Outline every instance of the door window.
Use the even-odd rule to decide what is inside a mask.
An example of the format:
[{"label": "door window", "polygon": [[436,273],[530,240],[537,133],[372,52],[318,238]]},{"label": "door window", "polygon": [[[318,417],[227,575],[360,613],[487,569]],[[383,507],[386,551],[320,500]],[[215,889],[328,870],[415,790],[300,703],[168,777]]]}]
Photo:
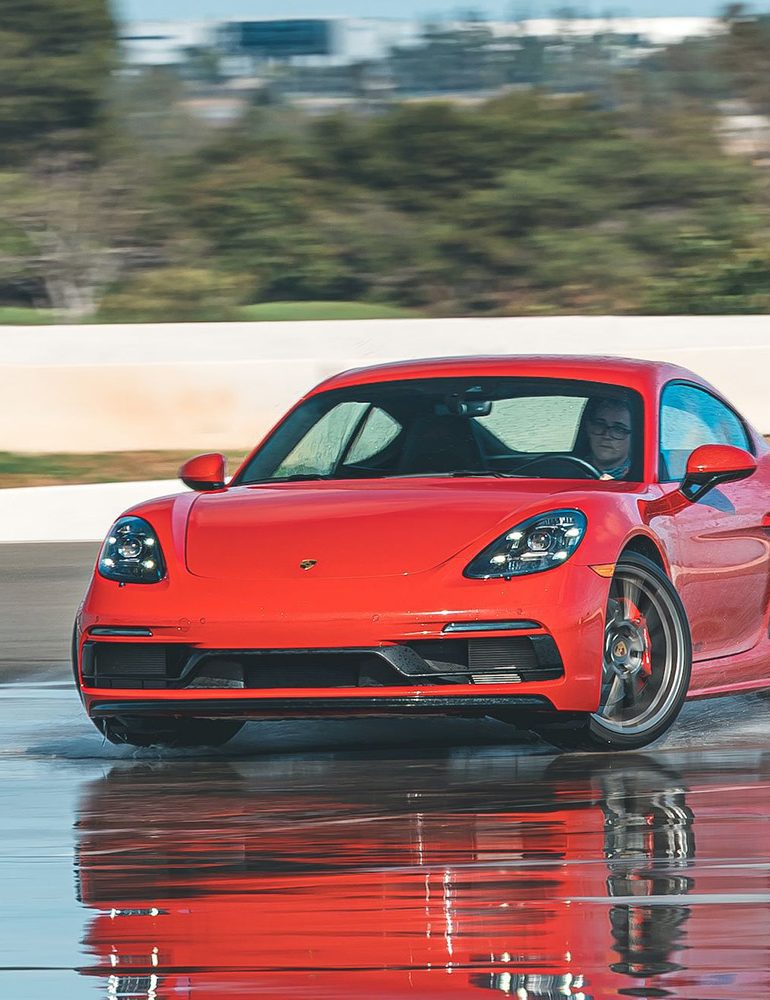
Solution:
[{"label": "door window", "polygon": [[703,444],[724,444],[751,450],[750,440],[740,419],[732,410],[709,393],[692,385],[680,383],[671,383],[664,388],[661,403],[660,446],[659,475],[662,482],[680,481],[684,478],[687,460],[692,451]]}]

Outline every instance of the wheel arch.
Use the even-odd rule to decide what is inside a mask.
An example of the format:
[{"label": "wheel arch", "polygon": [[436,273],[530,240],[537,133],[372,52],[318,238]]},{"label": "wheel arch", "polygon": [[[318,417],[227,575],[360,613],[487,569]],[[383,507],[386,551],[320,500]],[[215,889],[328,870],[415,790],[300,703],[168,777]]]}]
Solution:
[{"label": "wheel arch", "polygon": [[637,534],[628,539],[618,557],[619,561],[625,553],[632,552],[644,556],[660,568],[670,580],[671,576],[670,568],[659,544],[647,534]]}]

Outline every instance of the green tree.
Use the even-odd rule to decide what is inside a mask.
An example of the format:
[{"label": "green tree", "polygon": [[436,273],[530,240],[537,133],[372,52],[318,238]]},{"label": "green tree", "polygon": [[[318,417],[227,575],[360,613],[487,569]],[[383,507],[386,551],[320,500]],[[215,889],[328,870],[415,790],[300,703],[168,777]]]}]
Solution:
[{"label": "green tree", "polygon": [[770,111],[770,15],[753,13],[747,5],[735,2],[725,9],[722,20],[728,30],[722,42],[721,62],[729,74],[734,87],[739,95],[745,98],[757,109],[765,112]]},{"label": "green tree", "polygon": [[0,0],[0,133],[4,137],[0,149],[0,163],[22,162],[28,156],[56,147],[95,150],[104,124],[108,78],[115,59],[115,28],[106,0]]},{"label": "green tree", "polygon": [[69,154],[21,172],[0,172],[0,280],[12,287],[35,289],[39,304],[56,310],[64,320],[80,320],[93,315],[103,294],[132,260],[143,260],[149,256],[148,248],[136,234],[144,212],[131,164],[111,163],[102,167],[86,169]]}]

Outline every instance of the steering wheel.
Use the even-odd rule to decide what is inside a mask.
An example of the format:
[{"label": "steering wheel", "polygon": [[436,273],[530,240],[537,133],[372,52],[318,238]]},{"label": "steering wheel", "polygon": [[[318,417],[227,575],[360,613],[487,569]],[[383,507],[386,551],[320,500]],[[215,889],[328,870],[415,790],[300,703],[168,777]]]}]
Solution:
[{"label": "steering wheel", "polygon": [[596,467],[586,460],[572,454],[564,453],[565,454],[542,455],[535,458],[521,466],[517,470],[517,474],[530,471],[540,465],[548,465],[550,469],[555,466],[557,470],[556,473],[551,472],[552,476],[559,476],[559,466],[564,463],[568,463],[571,467],[565,478],[601,479],[602,474]]}]

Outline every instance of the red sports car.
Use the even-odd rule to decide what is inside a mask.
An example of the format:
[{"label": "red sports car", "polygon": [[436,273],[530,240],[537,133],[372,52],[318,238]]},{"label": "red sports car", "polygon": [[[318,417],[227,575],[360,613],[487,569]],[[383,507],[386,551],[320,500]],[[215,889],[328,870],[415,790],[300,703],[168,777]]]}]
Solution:
[{"label": "red sports car", "polygon": [[73,645],[75,675],[87,713],[109,741],[144,745],[210,745],[226,741],[247,719],[425,713],[493,716],[539,733],[556,746],[608,749],[640,748],[661,736],[673,723],[685,699],[770,686],[768,623],[770,571],[770,452],[763,438],[707,382],[673,365],[619,359],[566,357],[482,357],[404,362],[342,373],[314,388],[281,420],[227,483],[221,454],[197,456],[179,470],[192,491],[135,506],[116,521],[102,547],[88,592],[77,615]]}]

